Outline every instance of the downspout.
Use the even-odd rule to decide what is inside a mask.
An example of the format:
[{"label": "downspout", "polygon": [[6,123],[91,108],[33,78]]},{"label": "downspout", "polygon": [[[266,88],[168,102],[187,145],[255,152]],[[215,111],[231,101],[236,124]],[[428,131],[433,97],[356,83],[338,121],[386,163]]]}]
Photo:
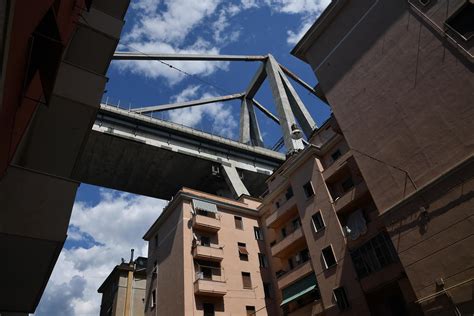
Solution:
[{"label": "downspout", "polygon": [[134,264],[133,259],[134,249],[131,249],[131,256],[129,264],[129,267],[132,269],[128,271],[127,280],[126,294],[125,303],[124,316],[130,316],[132,315],[131,310],[131,304],[132,288],[133,284]]}]

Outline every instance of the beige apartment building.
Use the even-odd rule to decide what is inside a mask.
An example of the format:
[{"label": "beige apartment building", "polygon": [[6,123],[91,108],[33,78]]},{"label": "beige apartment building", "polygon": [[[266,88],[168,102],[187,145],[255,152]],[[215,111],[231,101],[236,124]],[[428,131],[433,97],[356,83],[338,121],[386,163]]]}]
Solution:
[{"label": "beige apartment building", "polygon": [[146,284],[146,276],[147,258],[140,257],[127,263],[123,261],[120,265],[115,266],[111,273],[107,277],[97,291],[102,294],[100,310],[100,316],[113,316],[117,315],[124,316],[137,316],[144,315],[144,307]]},{"label": "beige apartment building", "polygon": [[265,252],[265,246],[258,220],[258,208],[261,203],[256,199],[242,195],[238,201],[184,188],[177,193],[143,237],[149,243],[147,285],[145,304],[145,315],[274,315],[278,312],[272,296],[271,282],[272,278],[268,264],[269,260]]}]

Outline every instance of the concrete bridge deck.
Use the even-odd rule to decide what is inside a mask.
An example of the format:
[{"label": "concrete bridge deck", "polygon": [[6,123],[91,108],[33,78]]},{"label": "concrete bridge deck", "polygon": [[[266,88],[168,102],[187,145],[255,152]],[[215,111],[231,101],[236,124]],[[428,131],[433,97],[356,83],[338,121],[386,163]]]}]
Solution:
[{"label": "concrete bridge deck", "polygon": [[91,132],[76,166],[73,176],[75,180],[86,183],[159,198],[168,199],[179,189],[184,186],[215,194],[230,195],[228,182],[222,170],[222,166],[237,168],[243,183],[251,195],[258,196],[266,189],[264,182],[271,173],[275,169],[284,161],[285,155],[268,149],[252,146],[180,125],[124,110],[113,106],[102,104]]}]

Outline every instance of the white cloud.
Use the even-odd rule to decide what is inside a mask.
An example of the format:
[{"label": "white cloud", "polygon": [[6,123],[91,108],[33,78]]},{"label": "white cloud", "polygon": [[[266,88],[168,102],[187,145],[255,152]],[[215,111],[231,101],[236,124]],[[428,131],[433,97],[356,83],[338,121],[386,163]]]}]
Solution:
[{"label": "white cloud", "polygon": [[[206,131],[229,138],[235,138],[238,125],[237,121],[233,115],[230,104],[224,104],[220,102],[173,110],[168,112],[168,120],[191,127],[195,127],[200,128],[205,119],[209,120],[211,129]],[[189,86],[177,95],[172,98],[172,102],[182,102],[190,100],[196,100],[206,98],[215,97],[216,94],[207,92],[203,93],[200,86]]]},{"label": "white cloud", "polygon": [[[131,5],[136,15],[136,21],[131,30],[121,38],[120,50],[135,51],[146,53],[212,54],[219,54],[222,47],[235,40],[239,37],[240,33],[238,29],[228,31],[230,24],[226,21],[229,17],[238,13],[241,9],[234,5],[221,4],[222,0],[201,0],[197,1],[179,0],[166,0],[161,3],[157,0],[140,0]],[[167,79],[169,84],[175,84],[184,78],[183,74],[157,61],[118,61],[114,63],[120,70],[142,75],[155,79],[159,77]],[[219,70],[227,70],[228,62],[183,61],[179,62],[175,61],[168,63],[192,75],[207,76]],[[210,38],[205,40],[201,37],[191,34],[198,27],[202,27],[205,32],[209,32],[213,34]]]},{"label": "white cloud", "polygon": [[[246,10],[260,8],[265,6],[274,12],[285,14],[299,15],[300,27],[296,30],[288,30],[287,35],[287,42],[291,45],[295,44],[328,4],[331,0],[242,0],[238,1],[208,0],[191,1],[187,0],[137,0],[131,6],[135,17],[131,20],[135,22],[129,32],[123,35],[120,46],[120,50],[135,51],[146,53],[215,54],[219,54],[225,46],[240,39],[243,26],[233,22],[234,17]],[[117,61],[113,63],[122,71],[126,71],[155,79],[164,77],[171,86],[184,79],[183,74],[171,68],[156,61]],[[228,63],[201,61],[185,62],[168,62],[178,68],[193,75],[208,76],[220,70],[228,70]],[[195,34],[197,29],[201,31],[200,35]]]},{"label": "white cloud", "polygon": [[304,35],[306,33],[313,23],[310,21],[306,21],[308,22],[304,23],[301,25],[299,30],[295,32],[290,30],[288,31],[287,32],[288,37],[287,38],[287,43],[291,45],[295,45]]},{"label": "white cloud", "polygon": [[75,241],[82,236],[92,236],[97,243],[91,247],[86,239],[83,243],[84,245],[68,249],[64,248],[60,255],[35,315],[45,315],[49,316],[62,315],[99,315],[101,295],[97,293],[97,289],[111,271],[115,265],[119,264],[121,256],[128,260],[131,248],[135,248],[135,256],[147,256],[146,244],[141,238],[146,231],[157,218],[165,205],[165,201],[107,190],[101,190],[101,199],[97,205],[89,205],[82,202],[76,202],[73,209],[71,220],[70,232]]},{"label": "white cloud", "polygon": [[296,30],[289,30],[287,33],[287,44],[293,45],[297,43],[322,12],[329,4],[332,0],[265,0],[265,3],[271,7],[275,12],[300,15],[301,17],[300,27]]}]

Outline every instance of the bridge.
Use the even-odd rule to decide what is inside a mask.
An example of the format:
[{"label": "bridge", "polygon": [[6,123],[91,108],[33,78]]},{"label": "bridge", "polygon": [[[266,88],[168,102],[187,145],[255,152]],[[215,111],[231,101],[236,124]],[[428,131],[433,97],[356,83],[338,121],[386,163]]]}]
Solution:
[{"label": "bridge", "polygon": [[257,197],[264,192],[266,179],[285,159],[285,155],[262,147],[257,147],[199,131],[191,128],[122,109],[109,105],[101,104],[97,117],[82,153],[73,176],[77,181],[120,190],[169,200],[183,185],[206,192],[227,196],[238,196],[244,193]]},{"label": "bridge", "polygon": [[[322,97],[318,92],[285,67],[279,64],[272,55],[261,56],[219,55],[147,54],[142,53],[116,52],[112,58],[119,60],[156,60],[161,62],[172,60],[199,61],[230,61],[261,62],[259,68],[245,91],[223,96],[168,104],[146,106],[125,110],[106,104],[101,104],[93,127],[77,163],[73,177],[76,181],[169,200],[180,188],[184,186],[219,195],[238,198],[242,194],[260,196],[266,189],[265,180],[285,159],[285,155],[265,148],[255,112],[259,110],[268,118],[280,125],[283,134],[282,141],[289,153],[304,148],[302,137],[303,133],[308,137],[317,126],[290,82],[288,76],[318,97]],[[154,118],[147,115],[154,113],[218,102],[224,102],[237,99],[241,100],[239,142],[206,133],[184,126]],[[266,77],[269,80],[278,115],[272,113],[254,98]]]}]

